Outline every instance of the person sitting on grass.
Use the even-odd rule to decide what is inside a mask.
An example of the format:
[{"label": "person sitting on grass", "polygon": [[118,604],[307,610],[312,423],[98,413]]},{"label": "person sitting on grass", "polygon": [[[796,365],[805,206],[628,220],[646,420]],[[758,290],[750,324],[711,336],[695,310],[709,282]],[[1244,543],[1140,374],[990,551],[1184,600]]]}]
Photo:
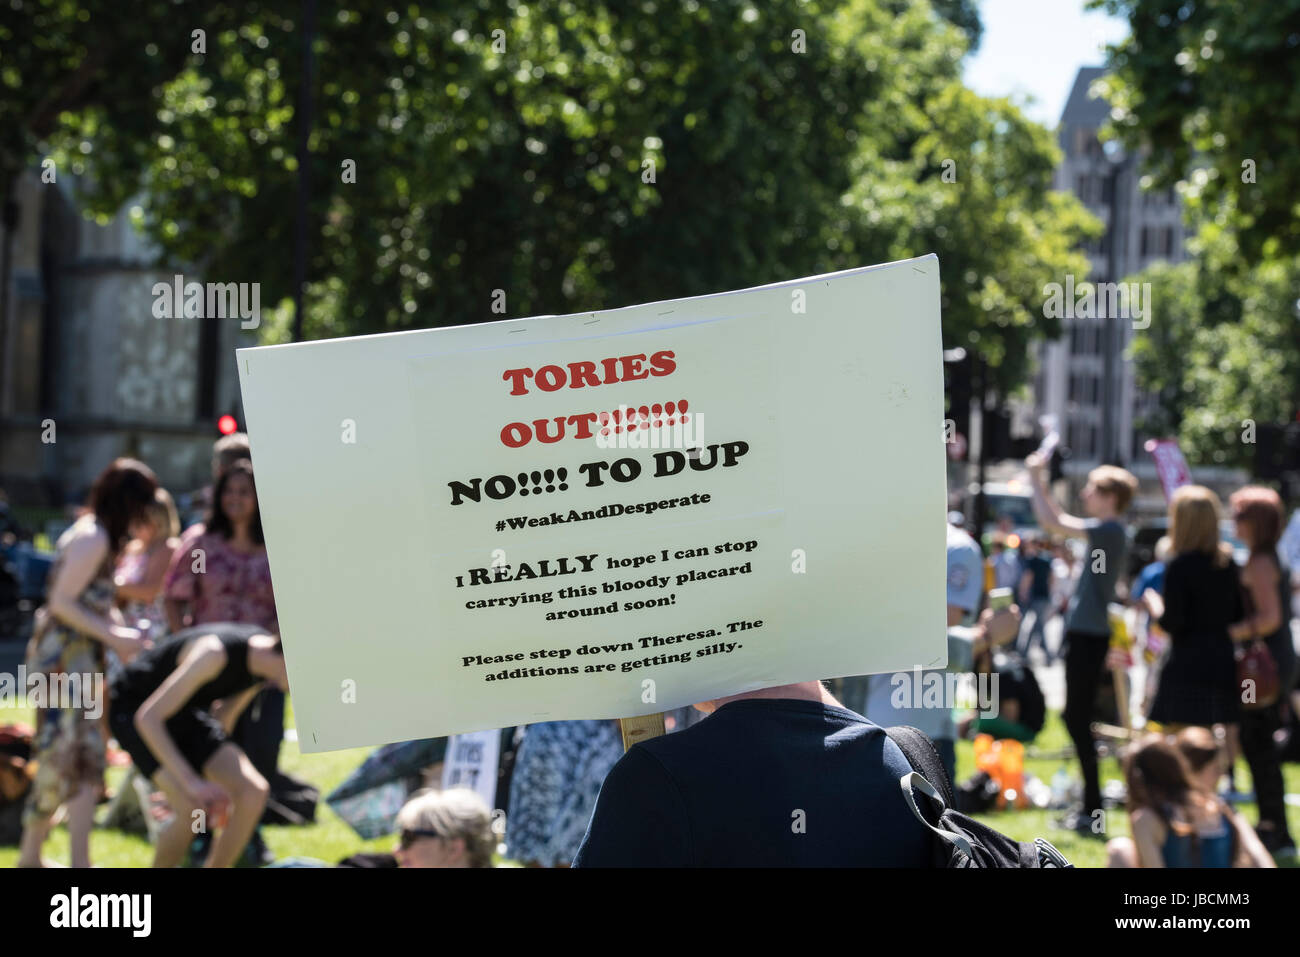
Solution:
[{"label": "person sitting on grass", "polygon": [[492,854],[497,842],[497,836],[493,829],[491,811],[481,797],[472,790],[460,788],[443,791],[427,791],[416,793],[403,807],[396,818],[401,841],[395,855],[400,868],[479,868],[492,866]]},{"label": "person sitting on grass", "polygon": [[1114,837],[1107,844],[1109,867],[1183,868],[1274,867],[1274,863],[1249,825],[1213,792],[1219,773],[1219,747],[1210,732],[1203,728],[1187,728],[1176,739],[1154,734],[1138,744],[1123,759],[1132,837]]},{"label": "person sitting on grass", "polygon": [[262,815],[269,791],[268,783],[239,746],[227,739],[241,712],[266,684],[287,692],[287,676],[280,640],[256,625],[205,624],[179,632],[135,658],[112,683],[110,727],[120,746],[130,755],[138,771],[165,793],[175,816],[158,837],[154,867],[172,867],[181,864],[196,830],[216,829],[206,867],[227,867],[238,859]]}]

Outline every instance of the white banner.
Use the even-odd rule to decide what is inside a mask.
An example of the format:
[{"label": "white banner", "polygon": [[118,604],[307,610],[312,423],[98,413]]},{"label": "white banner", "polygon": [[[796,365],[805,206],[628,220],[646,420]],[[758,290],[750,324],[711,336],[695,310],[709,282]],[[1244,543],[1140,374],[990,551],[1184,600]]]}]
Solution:
[{"label": "white banner", "polygon": [[599,312],[238,351],[239,369],[274,587],[304,752],[561,719],[625,717],[794,681],[945,665],[943,523],[946,509],[938,261],[929,257],[747,290]]},{"label": "white banner", "polygon": [[476,791],[489,808],[495,808],[501,731],[492,729],[451,736],[448,741],[441,782],[442,789],[465,788]]}]

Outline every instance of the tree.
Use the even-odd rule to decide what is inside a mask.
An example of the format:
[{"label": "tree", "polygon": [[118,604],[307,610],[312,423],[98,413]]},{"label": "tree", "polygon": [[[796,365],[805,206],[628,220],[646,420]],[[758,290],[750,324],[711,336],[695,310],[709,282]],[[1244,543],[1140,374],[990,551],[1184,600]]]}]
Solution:
[{"label": "tree", "polygon": [[[860,103],[881,95],[886,79],[844,54],[838,13],[788,0],[763,12],[741,2],[701,5],[686,13],[563,2],[545,16],[525,6],[464,2],[424,14],[409,8],[375,16],[344,10],[322,20],[318,39],[319,113],[312,135],[313,182],[310,335],[336,335],[495,319],[494,290],[505,291],[508,315],[571,311],[757,283],[810,270],[820,254],[811,241],[818,213],[848,186],[848,161],[861,126]],[[300,69],[293,22],[263,11],[239,28],[209,37],[209,58],[162,89],[159,135],[144,141],[97,126],[95,153],[68,160],[93,174],[86,198],[97,211],[112,211],[142,190],[135,218],[164,249],[221,280],[260,280],[264,303],[290,297],[287,203],[295,181],[293,92]],[[860,2],[858,30],[879,30],[882,59],[889,37],[934,32],[933,17],[890,17],[876,4]],[[116,161],[127,156],[147,157],[144,175],[134,180]],[[793,30],[801,30],[808,54],[792,51]],[[355,183],[342,180],[343,163],[353,163]]]},{"label": "tree", "polygon": [[1188,245],[1194,261],[1174,267],[1154,267],[1135,278],[1151,282],[1155,313],[1150,327],[1135,338],[1133,352],[1141,385],[1158,396],[1159,408],[1146,427],[1178,432],[1191,460],[1249,466],[1254,454],[1246,422],[1261,425],[1291,421],[1300,405],[1300,336],[1296,306],[1300,296],[1300,97],[1300,0],[1245,5],[1225,0],[1093,0],[1092,4],[1129,19],[1131,36],[1110,51],[1111,74],[1099,84],[1112,106],[1113,127],[1130,147],[1141,151],[1153,188],[1177,187],[1195,237]]},{"label": "tree", "polygon": [[[12,240],[18,226],[18,207],[14,193],[19,176],[40,158],[42,144],[57,134],[69,150],[81,155],[102,145],[95,131],[112,128],[122,142],[149,143],[161,125],[154,103],[157,89],[175,77],[195,56],[191,26],[215,30],[239,20],[246,4],[176,0],[134,0],[128,17],[117,0],[14,0],[0,6],[0,130],[0,208],[3,212],[4,246],[0,253],[0,352],[0,381],[6,368],[7,312]],[[145,151],[137,149],[115,157],[101,157],[102,164],[132,183],[140,179]],[[63,121],[72,116],[80,117],[84,138],[70,137]],[[68,168],[67,163],[53,166],[54,183],[60,168]]]},{"label": "tree", "polygon": [[[1077,204],[1048,192],[1056,153],[1049,134],[1004,102],[982,100],[960,87],[960,62],[969,41],[928,4],[879,1],[684,4],[682,9],[562,2],[549,9],[464,0],[422,14],[413,7],[377,15],[344,9],[323,18],[314,46],[320,80],[311,144],[313,194],[308,336],[342,335],[589,309],[714,292],[933,251],[941,253],[947,340],[980,349],[1008,390],[1025,377],[1027,341],[1056,329],[1041,317],[1042,285],[1086,266],[1072,250],[1090,222]],[[208,34],[208,54],[159,88],[156,130],[143,137],[100,122],[94,112],[69,117],[51,140],[75,170],[88,172],[85,201],[106,215],[139,194],[131,215],[165,252],[220,281],[259,281],[264,304],[291,297],[288,202],[296,177],[294,93],[301,68],[296,24],[283,14],[257,7],[235,27]],[[945,156],[958,164],[955,184],[942,177]],[[269,323],[268,342],[284,339],[284,321]],[[950,17],[968,5],[947,3]]]},{"label": "tree", "polygon": [[1156,188],[1165,188],[1179,183],[1185,205],[1213,217],[1223,210],[1242,254],[1228,265],[1240,270],[1263,258],[1300,256],[1300,96],[1300,0],[1272,0],[1268,3],[1242,3],[1236,0],[1090,0],[1092,5],[1129,20],[1131,35],[1109,52],[1111,75],[1100,83],[1113,109],[1114,127],[1131,147],[1142,148]]},{"label": "tree", "polygon": [[1264,425],[1288,422],[1294,417],[1293,390],[1300,381],[1300,338],[1297,334],[1296,290],[1300,277],[1295,261],[1267,260],[1246,276],[1234,276],[1215,266],[1223,247],[1231,244],[1222,232],[1203,228],[1196,243],[1196,257],[1186,263],[1155,265],[1134,278],[1151,284],[1152,321],[1147,329],[1136,333],[1131,349],[1139,383],[1158,398],[1157,412],[1141,425],[1149,431],[1177,434],[1190,462],[1250,467],[1254,461],[1256,431]]},{"label": "tree", "polygon": [[[1081,242],[1100,233],[1100,225],[1072,196],[1052,190],[1052,176],[1061,158],[1049,131],[1029,120],[1009,100],[980,98],[951,77],[919,95],[907,120],[913,127],[912,147],[900,160],[864,157],[864,172],[849,195],[846,214],[838,225],[867,260],[894,258],[937,252],[944,280],[942,290],[945,344],[977,354],[988,368],[988,385],[1006,396],[1026,381],[1030,370],[1030,343],[1060,336],[1059,320],[1045,316],[1045,284],[1063,281],[1067,274],[1084,277],[1089,267]],[[892,167],[889,176],[879,176],[882,163]]]}]

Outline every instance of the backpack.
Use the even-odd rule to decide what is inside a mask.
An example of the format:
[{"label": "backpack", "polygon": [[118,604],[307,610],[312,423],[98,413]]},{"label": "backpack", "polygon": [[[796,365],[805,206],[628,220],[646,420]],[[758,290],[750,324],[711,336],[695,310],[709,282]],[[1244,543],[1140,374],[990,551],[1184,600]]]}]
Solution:
[{"label": "backpack", "polygon": [[899,779],[903,797],[914,816],[931,831],[934,856],[933,865],[942,868],[1073,868],[1051,843],[1039,837],[1031,843],[1016,841],[954,809],[953,788],[944,764],[931,739],[921,731],[908,726],[897,726],[884,729],[887,735],[901,750],[913,771]]},{"label": "backpack", "polygon": [[1032,670],[1021,656],[1013,654],[1000,654],[994,658],[994,671],[999,677],[999,699],[1012,698],[1020,703],[1019,723],[1036,735],[1042,731],[1046,716],[1046,703],[1040,687]]}]

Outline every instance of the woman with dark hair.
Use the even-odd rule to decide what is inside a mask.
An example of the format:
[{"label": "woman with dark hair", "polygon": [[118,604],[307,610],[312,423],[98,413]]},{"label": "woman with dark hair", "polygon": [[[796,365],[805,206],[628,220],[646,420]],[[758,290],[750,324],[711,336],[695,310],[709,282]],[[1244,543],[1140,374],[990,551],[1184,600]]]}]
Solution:
[{"label": "woman with dark hair", "polygon": [[1297,660],[1290,627],[1290,572],[1281,563],[1276,550],[1285,520],[1281,499],[1272,489],[1250,485],[1235,492],[1229,500],[1238,538],[1251,550],[1240,575],[1248,616],[1229,627],[1230,638],[1239,643],[1262,638],[1277,664],[1281,692],[1277,701],[1264,707],[1243,708],[1240,723],[1240,743],[1254,782],[1259,812],[1258,835],[1270,852],[1291,856],[1296,851],[1286,820],[1283,777],[1274,735],[1283,725],[1282,709],[1296,677]]},{"label": "woman with dark hair", "polygon": [[1117,837],[1108,842],[1109,867],[1185,868],[1190,867],[1226,868],[1236,866],[1273,867],[1273,863],[1247,824],[1221,800],[1207,783],[1218,776],[1217,747],[1209,730],[1198,728],[1185,730],[1182,734],[1201,756],[1208,738],[1209,756],[1197,774],[1180,744],[1162,735],[1152,736],[1134,746],[1123,759],[1132,838]]},{"label": "woman with dark hair", "polygon": [[140,631],[127,626],[115,606],[114,565],[133,524],[143,519],[158,487],[153,471],[138,461],[122,458],[115,460],[93,483],[87,511],[59,538],[55,562],[50,571],[46,605],[38,611],[35,629],[27,650],[27,675],[43,675],[46,694],[37,707],[37,730],[32,757],[38,768],[24,813],[19,866],[47,866],[40,855],[55,812],[67,804],[72,867],[89,867],[89,834],[104,772],[106,739],[103,732],[105,649],[111,649],[125,663],[146,646]]},{"label": "woman with dark hair", "polygon": [[257,624],[271,634],[278,634],[278,623],[251,462],[241,459],[221,474],[214,490],[212,511],[206,522],[186,530],[172,558],[164,586],[169,629],[174,632],[188,626],[217,622]]},{"label": "woman with dark hair", "polygon": [[[264,633],[279,636],[278,620],[251,462],[244,459],[233,462],[219,474],[213,492],[212,507],[207,522],[186,530],[172,558],[164,588],[168,624],[172,633],[189,626],[230,623],[258,626]],[[283,734],[285,698],[281,689],[267,686],[253,700],[230,735],[265,778],[272,779],[277,771],[279,749]],[[267,856],[260,835],[253,836],[253,856]]]}]

